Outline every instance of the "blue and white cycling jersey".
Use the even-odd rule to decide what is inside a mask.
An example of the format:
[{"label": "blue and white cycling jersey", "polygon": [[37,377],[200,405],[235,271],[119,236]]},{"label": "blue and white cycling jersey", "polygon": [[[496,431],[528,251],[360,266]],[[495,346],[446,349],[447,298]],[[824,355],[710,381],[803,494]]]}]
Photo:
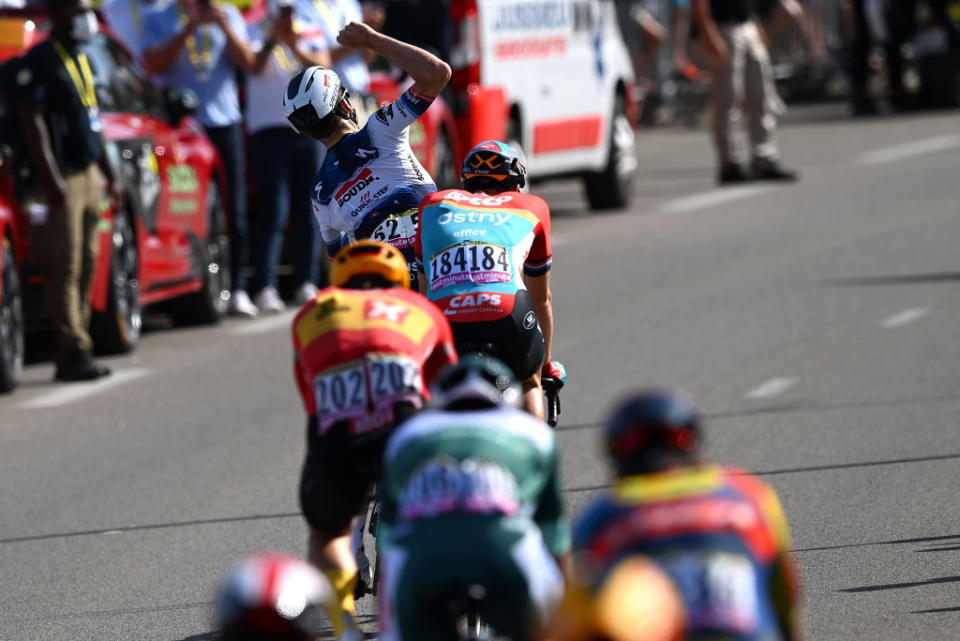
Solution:
[{"label": "blue and white cycling jersey", "polygon": [[418,221],[418,204],[423,197],[436,191],[435,183],[416,158],[409,144],[409,126],[426,111],[434,99],[409,89],[396,100],[378,110],[360,131],[349,134],[329,149],[317,177],[312,197],[313,208],[330,257],[342,247],[358,239],[369,238],[386,241],[400,250],[413,268],[415,260],[413,251]]}]

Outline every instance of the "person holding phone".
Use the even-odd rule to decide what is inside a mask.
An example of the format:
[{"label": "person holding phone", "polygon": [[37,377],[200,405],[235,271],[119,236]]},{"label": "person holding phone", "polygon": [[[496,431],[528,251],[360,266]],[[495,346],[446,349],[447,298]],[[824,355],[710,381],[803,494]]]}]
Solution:
[{"label": "person holding phone", "polygon": [[290,237],[294,270],[294,301],[301,306],[316,295],[320,256],[319,235],[310,200],[314,177],[319,169],[325,150],[318,141],[301,136],[289,126],[277,96],[283,93],[291,76],[312,65],[330,66],[329,43],[303,0],[268,0],[264,19],[248,28],[248,35],[256,57],[246,83],[246,114],[251,143],[251,165],[259,196],[259,232],[252,243],[254,272],[251,290],[259,313],[279,313],[285,306],[277,290],[275,270],[282,244],[285,222],[289,219],[292,225]]},{"label": "person holding phone", "polygon": [[229,225],[231,236],[231,259],[230,272],[232,292],[229,309],[232,314],[250,317],[257,316],[257,310],[247,294],[243,270],[248,250],[245,168],[246,164],[237,78],[238,71],[249,71],[254,63],[254,54],[247,42],[246,26],[238,9],[233,5],[217,0],[176,0],[144,17],[144,61],[148,69],[157,75],[162,85],[191,89],[197,94],[199,107],[196,117],[219,152],[225,169]]}]

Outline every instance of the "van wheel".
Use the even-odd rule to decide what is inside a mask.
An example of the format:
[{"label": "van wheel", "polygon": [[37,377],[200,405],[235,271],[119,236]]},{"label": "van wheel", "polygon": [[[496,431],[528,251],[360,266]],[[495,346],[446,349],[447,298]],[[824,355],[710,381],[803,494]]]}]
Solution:
[{"label": "van wheel", "polygon": [[91,320],[91,335],[97,354],[113,354],[130,352],[136,345],[140,339],[142,323],[139,290],[139,264],[138,249],[135,234],[128,217],[119,211],[114,217],[111,243],[110,278],[106,309],[94,314]]},{"label": "van wheel", "polygon": [[628,206],[632,197],[635,170],[637,165],[634,146],[635,138],[633,129],[625,112],[625,98],[618,94],[615,103],[614,116],[611,125],[607,166],[600,172],[587,174],[584,179],[587,198],[591,209],[597,210],[621,208]]},{"label": "van wheel", "polygon": [[449,135],[446,129],[442,125],[438,132],[433,155],[434,165],[434,171],[433,176],[438,189],[439,190],[449,189],[458,187],[457,172],[455,165],[454,153]]},{"label": "van wheel", "polygon": [[24,355],[24,326],[19,277],[11,243],[5,237],[0,243],[0,278],[2,278],[2,298],[0,298],[0,393],[12,391],[18,384],[22,370]]},{"label": "van wheel", "polygon": [[226,312],[230,296],[230,280],[229,267],[230,247],[227,233],[226,214],[217,184],[211,182],[207,192],[208,230],[207,237],[198,249],[198,260],[202,270],[203,284],[201,290],[185,297],[175,307],[173,313],[174,321],[178,324],[213,324],[218,322]]}]

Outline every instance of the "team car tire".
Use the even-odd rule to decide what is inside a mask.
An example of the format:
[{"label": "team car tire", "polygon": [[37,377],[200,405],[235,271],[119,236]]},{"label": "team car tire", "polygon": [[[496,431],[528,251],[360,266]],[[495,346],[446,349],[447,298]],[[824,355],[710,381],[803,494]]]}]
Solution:
[{"label": "team car tire", "polygon": [[434,170],[433,174],[438,190],[455,188],[459,186],[457,179],[458,174],[455,165],[454,152],[449,134],[442,125],[437,134],[433,157],[434,163]]},{"label": "team car tire", "polygon": [[634,173],[636,165],[634,145],[634,133],[626,112],[626,101],[622,95],[618,94],[615,101],[614,116],[611,125],[608,158],[605,168],[601,172],[587,174],[584,179],[587,199],[591,209],[595,210],[623,208],[629,204],[633,193]]},{"label": "team car tire", "polygon": [[208,233],[198,251],[203,279],[203,284],[201,290],[185,297],[176,307],[173,314],[175,322],[179,324],[214,324],[220,321],[226,312],[230,296],[230,277],[229,270],[230,246],[227,231],[226,213],[217,183],[211,182],[207,191]]},{"label": "team car tire", "polygon": [[12,391],[18,383],[22,369],[24,356],[24,325],[19,276],[11,245],[6,238],[0,240],[0,277],[2,277],[2,299],[0,299],[0,393]]},{"label": "team car tire", "polygon": [[113,219],[109,280],[106,308],[92,315],[90,331],[96,353],[101,354],[115,354],[129,352],[135,348],[141,335],[142,319],[139,284],[139,256],[136,236],[129,218],[121,211]]}]

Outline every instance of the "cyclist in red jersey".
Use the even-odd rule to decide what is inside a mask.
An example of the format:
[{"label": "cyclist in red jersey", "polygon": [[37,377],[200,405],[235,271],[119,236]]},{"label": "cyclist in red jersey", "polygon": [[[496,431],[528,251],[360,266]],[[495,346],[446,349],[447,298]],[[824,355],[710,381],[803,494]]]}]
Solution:
[{"label": "cyclist in red jersey", "polygon": [[408,265],[399,250],[380,241],[364,240],[342,249],[331,263],[331,287],[322,290],[295,317],[292,328],[295,353],[295,376],[308,417],[307,450],[300,483],[300,504],[309,528],[309,558],[326,574],[338,595],[330,616],[338,640],[356,629],[354,595],[359,570],[350,543],[351,526],[365,506],[374,482],[379,475],[383,449],[392,428],[421,408],[428,395],[427,385],[441,368],[457,361],[450,326],[439,310],[421,295],[406,289],[409,283]]},{"label": "cyclist in red jersey", "polygon": [[541,372],[561,378],[550,359],[553,328],[553,315],[549,276],[552,261],[549,206],[542,198],[519,191],[525,186],[526,165],[520,153],[501,141],[488,141],[475,146],[465,157],[461,173],[464,189],[445,190],[428,195],[420,202],[420,225],[416,234],[415,251],[422,293],[439,306],[450,321],[457,347],[494,345],[497,357],[507,363],[523,386],[525,410],[542,420],[544,414]]}]

